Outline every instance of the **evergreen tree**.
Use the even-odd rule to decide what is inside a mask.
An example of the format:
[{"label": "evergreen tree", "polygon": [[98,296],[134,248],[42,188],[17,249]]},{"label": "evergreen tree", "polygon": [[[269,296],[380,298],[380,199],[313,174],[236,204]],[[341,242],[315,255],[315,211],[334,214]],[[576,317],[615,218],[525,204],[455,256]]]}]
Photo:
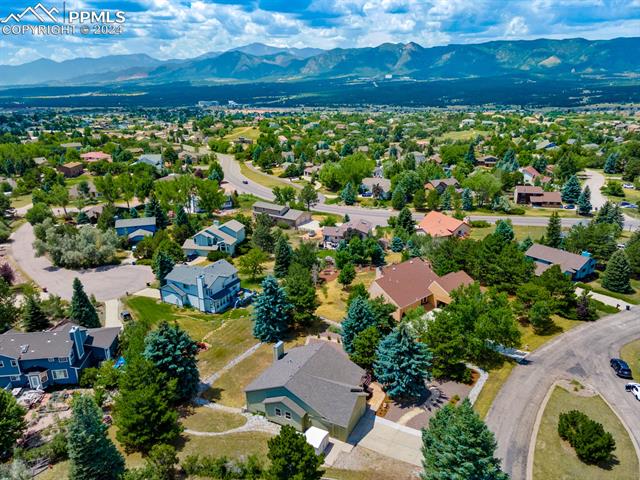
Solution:
[{"label": "evergreen tree", "polygon": [[349,356],[353,362],[365,369],[371,371],[377,358],[377,349],[381,339],[381,334],[377,326],[370,326],[365,329],[356,335],[353,341],[353,353]]},{"label": "evergreen tree", "polygon": [[528,236],[519,244],[519,248],[522,252],[526,252],[534,243],[530,236]]},{"label": "evergreen tree", "polygon": [[466,350],[466,339],[468,336],[463,330],[458,322],[459,319],[455,316],[439,313],[429,322],[424,340],[433,356],[432,361],[432,373],[435,378],[448,378],[461,380],[464,373],[467,369],[464,362]]},{"label": "evergreen tree", "polygon": [[451,204],[452,200],[451,196],[451,192],[449,188],[447,188],[443,193],[440,198],[440,206],[441,210],[450,210],[451,208]]},{"label": "evergreen tree", "polygon": [[545,240],[545,244],[551,247],[556,248],[561,248],[563,239],[561,233],[561,224],[559,216],[557,212],[553,212],[549,220],[548,225],[546,231]]},{"label": "evergreen tree", "polygon": [[348,287],[352,283],[356,276],[356,272],[353,263],[349,262],[343,265],[337,279],[340,284],[344,287]]},{"label": "evergreen tree", "polygon": [[208,179],[214,181],[218,182],[219,185],[224,178],[224,172],[219,162],[214,160],[209,166],[208,175]]},{"label": "evergreen tree", "polygon": [[84,211],[80,211],[77,216],[77,223],[80,225],[82,225],[90,223],[90,220],[86,213]]},{"label": "evergreen tree", "polygon": [[576,309],[577,319],[584,321],[591,321],[597,319],[597,313],[595,305],[592,299],[590,298],[586,289],[583,289],[580,295],[577,300]]},{"label": "evergreen tree", "polygon": [[30,332],[42,331],[48,328],[50,325],[48,318],[42,309],[41,303],[34,293],[25,297],[25,301],[23,307],[22,323],[25,331]]},{"label": "evergreen tree", "polygon": [[617,163],[618,155],[615,153],[611,153],[607,158],[604,165],[604,173],[610,174],[617,173]]},{"label": "evergreen tree", "polygon": [[351,182],[347,182],[347,183],[343,189],[340,194],[341,199],[343,200],[346,205],[351,205],[355,204],[356,200],[356,193],[354,188]]},{"label": "evergreen tree", "polygon": [[396,236],[395,235],[392,239],[390,247],[393,252],[401,252],[404,248],[404,243],[400,237]]},{"label": "evergreen tree", "polygon": [[102,412],[91,396],[85,395],[80,395],[73,400],[72,416],[68,427],[67,446],[70,463],[69,480],[92,480],[99,479],[103,480],[118,479],[124,472],[125,468],[124,459],[107,435],[107,426],[102,421]]},{"label": "evergreen tree", "polygon": [[578,210],[579,215],[590,215],[592,208],[591,201],[590,203],[591,195],[589,186],[586,186],[580,195],[577,202]]},{"label": "evergreen tree", "polygon": [[85,292],[82,284],[78,278],[76,277],[73,282],[73,293],[69,313],[69,317],[72,322],[87,328],[98,328],[101,326],[97,312],[94,306]]},{"label": "evergreen tree", "polygon": [[473,200],[472,196],[471,191],[469,188],[465,188],[462,193],[462,206],[463,210],[468,211],[469,211],[473,210],[474,206],[473,205]]},{"label": "evergreen tree", "polygon": [[412,217],[411,211],[405,206],[399,213],[396,223],[395,231],[398,233],[404,233],[410,236],[415,232],[415,223]]},{"label": "evergreen tree", "polygon": [[0,436],[0,452],[11,452],[15,445],[15,443],[23,434],[26,429],[25,417],[26,413],[25,409],[17,403],[11,392],[4,389],[0,389],[0,432],[3,432]]},{"label": "evergreen tree", "polygon": [[464,161],[468,164],[472,166],[475,166],[476,162],[476,160],[474,148],[474,143],[470,143],[468,149],[464,157]]},{"label": "evergreen tree", "polygon": [[153,270],[157,280],[160,282],[160,285],[164,285],[166,276],[173,270],[175,263],[173,259],[169,254],[162,250],[158,250],[153,257]]},{"label": "evergreen tree", "polygon": [[505,244],[512,242],[514,240],[515,236],[512,225],[510,220],[498,220],[496,223],[496,228],[494,234],[497,237]]},{"label": "evergreen tree", "polygon": [[259,213],[255,219],[255,226],[253,230],[252,239],[253,244],[262,250],[271,253],[274,249],[274,238],[271,231],[273,223],[270,217],[264,213]]},{"label": "evergreen tree", "polygon": [[396,210],[400,210],[406,206],[406,193],[404,189],[400,184],[394,190],[392,195],[391,202],[392,207]]},{"label": "evergreen tree", "polygon": [[14,325],[19,315],[19,309],[16,305],[16,297],[14,292],[11,287],[10,283],[3,278],[0,278],[0,333],[3,333]]},{"label": "evergreen tree", "polygon": [[630,264],[627,255],[624,250],[617,250],[613,255],[607,264],[602,280],[602,286],[611,291],[621,293],[628,293],[633,292],[630,282],[631,272]]},{"label": "evergreen tree", "polygon": [[177,383],[177,392],[178,400],[187,401],[197,393],[200,380],[197,364],[197,355],[199,351],[197,344],[188,334],[177,325],[171,326],[164,320],[158,328],[147,335],[145,341],[144,357],[152,362],[158,369],[166,374],[171,379],[175,379]]},{"label": "evergreen tree", "polygon": [[292,306],[287,297],[285,290],[279,286],[276,279],[271,276],[267,276],[263,281],[261,285],[263,290],[262,293],[258,294],[254,303],[253,318],[254,321],[253,332],[254,337],[264,342],[275,342],[281,340],[290,327],[291,322]]},{"label": "evergreen tree", "polygon": [[139,214],[137,209],[133,207],[131,207],[129,211],[129,214],[130,218],[139,218]]},{"label": "evergreen tree", "polygon": [[267,455],[270,461],[270,466],[267,472],[266,478],[270,480],[320,480],[325,472],[320,469],[323,462],[323,456],[316,455],[312,446],[308,444],[304,436],[289,425],[284,425],[281,429],[279,434],[268,441],[269,451]]},{"label": "evergreen tree", "polygon": [[422,475],[422,480],[465,479],[508,480],[508,476],[500,470],[500,460],[494,457],[495,450],[497,445],[494,435],[486,426],[472,407],[467,398],[458,407],[448,403],[429,420],[429,428],[423,430],[423,459],[424,471]]},{"label": "evergreen tree", "polygon": [[147,359],[134,357],[126,366],[119,383],[119,393],[116,397],[114,407],[114,423],[117,428],[116,438],[124,447],[127,452],[134,451],[148,452],[156,444],[162,443],[171,444],[180,436],[181,427],[178,421],[178,413],[172,405],[176,397],[176,379],[171,379],[157,368]]},{"label": "evergreen tree", "polygon": [[311,273],[311,271],[298,263],[295,263],[290,266],[289,272],[285,280],[285,285],[287,296],[293,307],[293,320],[296,324],[306,326],[311,325],[316,318],[315,311],[319,304],[316,296],[316,292]]},{"label": "evergreen tree", "polygon": [[155,195],[152,195],[149,201],[145,206],[145,217],[156,217],[156,225],[159,230],[165,229],[169,224],[167,215],[164,210],[161,206]]},{"label": "evergreen tree", "polygon": [[561,193],[562,201],[569,204],[575,204],[578,200],[581,194],[581,187],[576,175],[571,175],[567,181],[564,185]]},{"label": "evergreen tree", "polygon": [[351,355],[354,351],[353,346],[353,342],[356,336],[368,327],[375,325],[375,318],[368,300],[362,297],[356,297],[351,303],[348,309],[347,314],[342,323],[342,341],[345,351]]},{"label": "evergreen tree", "polygon": [[176,210],[176,214],[174,222],[175,225],[182,226],[189,226],[189,218],[185,210],[182,206],[178,206],[175,210]]},{"label": "evergreen tree", "polygon": [[293,251],[285,235],[281,235],[276,243],[275,250],[275,256],[274,275],[278,278],[283,278],[287,275],[292,259]]},{"label": "evergreen tree", "polygon": [[603,224],[615,225],[622,229],[624,226],[624,216],[619,205],[615,204],[610,201],[606,201],[605,203],[599,210],[594,221],[598,224],[605,223]]},{"label": "evergreen tree", "polygon": [[421,211],[425,209],[426,201],[426,194],[424,189],[423,188],[419,188],[414,194],[413,199],[413,204],[415,209],[419,211]]}]

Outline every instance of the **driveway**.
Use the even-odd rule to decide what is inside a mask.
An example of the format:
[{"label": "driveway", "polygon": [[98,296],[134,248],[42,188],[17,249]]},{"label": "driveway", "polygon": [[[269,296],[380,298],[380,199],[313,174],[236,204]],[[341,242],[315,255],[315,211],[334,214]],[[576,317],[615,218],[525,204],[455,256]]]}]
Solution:
[{"label": "driveway", "polygon": [[532,442],[532,433],[536,417],[544,398],[554,382],[559,379],[576,379],[591,386],[608,402],[624,423],[636,447],[640,444],[640,418],[638,401],[630,394],[624,391],[626,381],[615,376],[609,365],[610,358],[619,356],[620,349],[623,345],[640,337],[640,308],[636,308],[606,317],[596,322],[588,322],[563,334],[529,355],[526,359],[531,363],[516,366],[496,397],[486,419],[489,428],[495,433],[498,443],[497,456],[502,459],[504,470],[514,479],[527,479],[527,458]]},{"label": "driveway", "polygon": [[18,266],[24,273],[42,288],[69,301],[72,295],[72,281],[76,276],[82,281],[85,290],[89,295],[93,294],[100,301],[118,298],[125,295],[145,288],[147,283],[155,280],[150,267],[133,265],[117,265],[100,267],[86,270],[71,270],[55,267],[47,257],[36,257],[32,245],[35,238],[32,226],[26,223],[11,235],[10,253]]},{"label": "driveway", "polygon": [[586,169],[586,179],[582,187],[589,186],[591,193],[591,203],[594,210],[598,210],[606,203],[607,199],[601,192],[601,188],[605,185],[606,180],[604,175],[596,171]]}]

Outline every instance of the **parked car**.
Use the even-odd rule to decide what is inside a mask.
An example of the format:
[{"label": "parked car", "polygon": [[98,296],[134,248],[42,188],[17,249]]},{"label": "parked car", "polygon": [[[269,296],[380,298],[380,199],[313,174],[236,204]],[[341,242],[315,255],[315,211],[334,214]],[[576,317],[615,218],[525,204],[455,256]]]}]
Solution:
[{"label": "parked car", "polygon": [[610,364],[617,376],[624,378],[629,379],[633,378],[631,370],[628,365],[624,360],[616,358],[610,359]]},{"label": "parked car", "polygon": [[622,208],[627,208],[634,209],[638,208],[638,205],[625,201],[623,201],[619,203],[619,206]]},{"label": "parked car", "polygon": [[242,183],[246,185],[249,183],[247,180],[243,180]]},{"label": "parked car", "polygon": [[632,184],[624,184],[621,186],[625,189],[635,189],[634,185]]},{"label": "parked car", "polygon": [[575,205],[573,204],[568,204],[563,206],[564,209],[571,210],[575,209]]},{"label": "parked car", "polygon": [[630,392],[636,397],[636,399],[640,401],[640,384],[636,383],[629,383],[625,385],[625,391]]}]

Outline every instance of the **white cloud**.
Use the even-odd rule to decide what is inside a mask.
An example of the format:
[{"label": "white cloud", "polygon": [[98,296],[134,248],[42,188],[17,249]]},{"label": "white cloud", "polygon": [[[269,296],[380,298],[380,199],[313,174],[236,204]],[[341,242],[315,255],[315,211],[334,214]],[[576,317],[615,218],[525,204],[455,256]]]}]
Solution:
[{"label": "white cloud", "polygon": [[505,32],[505,36],[510,37],[520,37],[528,34],[529,30],[528,26],[524,18],[520,16],[516,16],[508,23]]}]

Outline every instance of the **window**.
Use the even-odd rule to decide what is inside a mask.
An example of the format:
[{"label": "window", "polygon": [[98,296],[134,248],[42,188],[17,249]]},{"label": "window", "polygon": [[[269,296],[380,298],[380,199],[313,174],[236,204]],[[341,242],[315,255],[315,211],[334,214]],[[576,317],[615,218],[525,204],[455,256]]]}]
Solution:
[{"label": "window", "polygon": [[285,418],[287,419],[291,419],[291,413],[288,411],[286,411],[285,414]]},{"label": "window", "polygon": [[275,415],[280,417],[281,415],[282,417],[282,411],[278,408],[276,408],[275,411]]},{"label": "window", "polygon": [[58,360],[58,362],[63,363],[67,363],[68,359],[67,358],[59,357]]},{"label": "window", "polygon": [[17,360],[11,360],[10,362],[12,367],[18,367],[18,363]]},{"label": "window", "polygon": [[22,378],[18,375],[12,375],[11,377],[10,375],[10,380],[13,381],[20,381],[20,378]]},{"label": "window", "polygon": [[56,380],[64,379],[68,379],[69,378],[68,371],[63,369],[64,370],[52,370],[53,379]]},{"label": "window", "polygon": [[0,368],[4,368],[4,364],[1,360],[0,363]]},{"label": "window", "polygon": [[48,362],[50,363],[54,363],[55,362],[55,358],[48,358]]}]

